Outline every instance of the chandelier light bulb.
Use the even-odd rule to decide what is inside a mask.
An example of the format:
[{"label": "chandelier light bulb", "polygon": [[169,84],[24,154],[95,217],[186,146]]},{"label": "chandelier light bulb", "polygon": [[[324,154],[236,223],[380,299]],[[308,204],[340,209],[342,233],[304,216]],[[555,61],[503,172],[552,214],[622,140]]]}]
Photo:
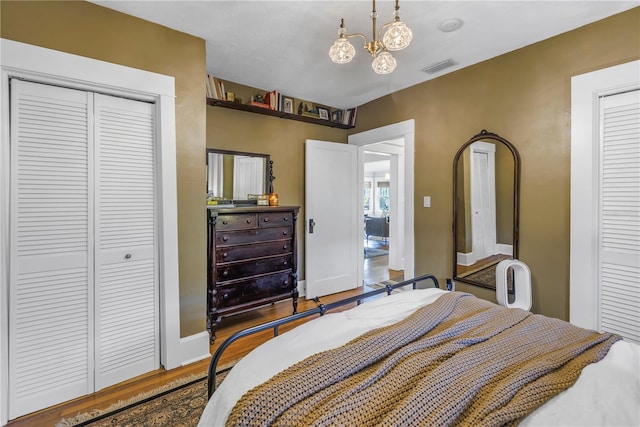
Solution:
[{"label": "chandelier light bulb", "polygon": [[347,63],[351,61],[355,55],[355,49],[353,45],[345,38],[338,38],[331,47],[329,53],[330,58],[334,63],[343,64]]},{"label": "chandelier light bulb", "polygon": [[388,28],[383,37],[383,43],[388,50],[393,51],[401,50],[407,47],[410,43],[412,39],[412,32],[403,21],[394,21]]},{"label": "chandelier light bulb", "polygon": [[355,49],[346,36],[346,29],[344,25],[344,20],[341,20],[341,24],[338,33],[339,37],[330,48],[329,55],[331,59],[334,63],[343,64],[347,63],[351,61],[355,55]]},{"label": "chandelier light bulb", "polygon": [[388,74],[394,71],[396,67],[396,61],[394,57],[387,51],[383,51],[377,55],[373,61],[372,66],[373,70],[378,74]]}]

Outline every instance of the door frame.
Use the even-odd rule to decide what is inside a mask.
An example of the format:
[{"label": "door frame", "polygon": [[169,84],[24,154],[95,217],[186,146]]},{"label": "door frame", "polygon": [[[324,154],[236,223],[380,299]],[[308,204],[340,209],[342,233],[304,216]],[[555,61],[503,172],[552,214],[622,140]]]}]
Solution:
[{"label": "door frame", "polygon": [[570,285],[569,316],[570,322],[580,327],[597,330],[599,321],[598,316],[598,241],[599,231],[598,227],[599,175],[599,130],[598,101],[599,97],[627,91],[640,87],[640,60],[626,63],[571,77],[571,153],[570,232]]},{"label": "door frame", "polygon": [[[363,155],[367,145],[398,139],[404,139],[404,186],[403,197],[398,199],[398,206],[404,204],[404,212],[402,216],[404,221],[404,277],[407,279],[415,277],[415,269],[414,216],[414,168],[415,146],[415,119],[404,121],[358,133],[348,136],[348,143],[358,145],[358,175],[360,192],[357,196],[361,199],[361,192],[364,185],[364,172]],[[358,271],[359,271],[358,283],[363,283],[364,273],[364,257],[359,257]],[[364,218],[364,206],[359,202],[356,214],[358,218]],[[359,253],[364,253],[363,239],[359,239]]]},{"label": "door frame", "polygon": [[[157,146],[158,243],[160,294],[160,362],[168,370],[181,365],[184,357],[180,336],[180,323],[178,260],[176,163],[175,98],[175,81],[173,77],[132,68],[5,39],[0,39],[0,143],[0,272],[0,339],[0,396],[8,396],[8,322],[6,306],[8,302],[9,230],[9,171],[10,167],[9,144],[9,81],[11,77],[22,78],[39,82],[127,97],[156,103]],[[8,415],[8,399],[3,398],[0,402],[0,424],[5,425]]]}]

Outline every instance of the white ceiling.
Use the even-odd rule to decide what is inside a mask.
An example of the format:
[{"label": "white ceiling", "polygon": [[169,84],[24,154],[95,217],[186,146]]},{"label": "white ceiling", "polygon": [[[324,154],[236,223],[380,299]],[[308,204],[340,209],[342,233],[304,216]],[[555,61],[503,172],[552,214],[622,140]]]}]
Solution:
[{"label": "white ceiling", "polygon": [[[639,1],[600,0],[596,1],[571,0],[567,1],[512,0],[492,1],[428,1],[400,0],[400,17],[413,31],[413,42],[407,49],[393,53],[399,65],[391,75],[376,75],[371,68],[371,57],[361,46],[360,38],[352,39],[357,55],[351,63],[343,65],[333,64],[328,57],[329,48],[337,37],[340,18],[344,18],[348,33],[363,33],[371,40],[372,26],[370,15],[372,4],[369,0],[335,1],[221,1],[217,0],[199,1],[180,0],[166,1],[146,1],[92,0],[97,4],[206,39],[207,72],[220,78],[266,90],[276,89],[289,96],[339,108],[353,107],[399,90],[545,39],[640,5]],[[394,1],[380,0],[376,2],[379,26],[392,20]],[[451,58],[457,65],[433,74],[427,74],[421,69]],[[457,31],[448,33],[438,30],[442,22],[454,18],[462,20],[464,25]]]}]

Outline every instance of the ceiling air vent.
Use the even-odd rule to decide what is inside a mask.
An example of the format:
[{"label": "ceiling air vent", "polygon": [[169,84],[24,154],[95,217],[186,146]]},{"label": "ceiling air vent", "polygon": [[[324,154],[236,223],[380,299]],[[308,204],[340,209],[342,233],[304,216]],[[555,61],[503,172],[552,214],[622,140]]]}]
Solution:
[{"label": "ceiling air vent", "polygon": [[451,66],[457,65],[457,63],[451,59],[447,59],[445,60],[428,66],[421,71],[423,71],[427,73],[432,74],[436,73],[442,70]]}]

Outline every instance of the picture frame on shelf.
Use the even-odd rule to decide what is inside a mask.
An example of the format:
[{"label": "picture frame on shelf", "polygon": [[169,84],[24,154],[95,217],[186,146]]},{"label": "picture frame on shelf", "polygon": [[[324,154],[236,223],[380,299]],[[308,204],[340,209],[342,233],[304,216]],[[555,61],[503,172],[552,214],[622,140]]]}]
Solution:
[{"label": "picture frame on shelf", "polygon": [[331,112],[331,121],[334,123],[341,123],[342,121],[343,110],[336,109]]},{"label": "picture frame on shelf", "polygon": [[294,102],[292,98],[284,97],[283,98],[283,112],[291,114],[295,113],[294,112]]},{"label": "picture frame on shelf", "polygon": [[325,120],[329,120],[330,118],[330,109],[325,107],[319,106],[316,107],[320,119]]}]

